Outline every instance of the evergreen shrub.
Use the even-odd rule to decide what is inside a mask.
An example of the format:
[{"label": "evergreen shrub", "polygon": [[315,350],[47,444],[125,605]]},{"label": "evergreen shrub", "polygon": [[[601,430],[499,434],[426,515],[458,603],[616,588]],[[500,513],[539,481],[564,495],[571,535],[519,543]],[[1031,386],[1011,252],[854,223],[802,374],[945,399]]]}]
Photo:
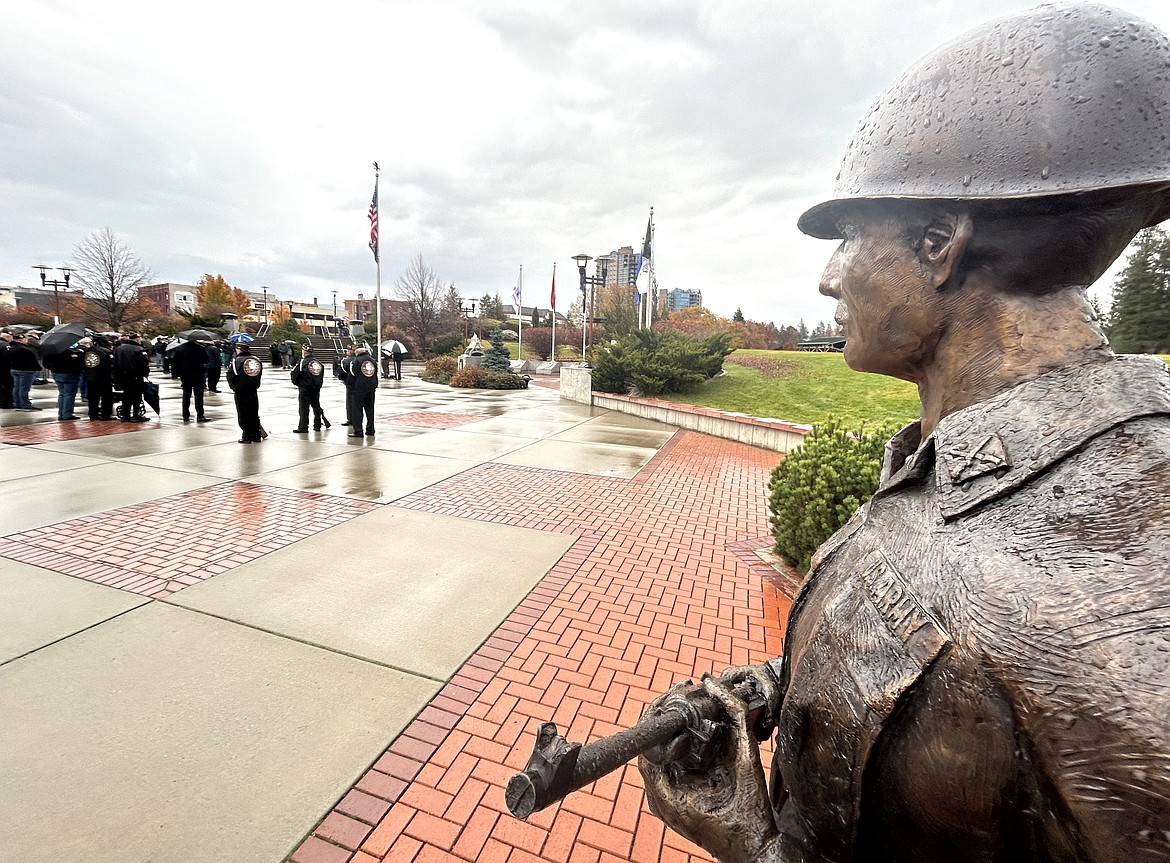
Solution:
[{"label": "evergreen shrub", "polygon": [[724,359],[731,351],[729,334],[721,333],[705,338],[697,338],[677,331],[648,329],[637,331],[613,344],[598,347],[593,362],[592,384],[594,390],[623,394],[632,391],[641,396],[652,398],[662,394],[687,392],[720,373]]},{"label": "evergreen shrub", "polygon": [[788,454],[771,473],[768,504],[775,552],[802,572],[807,571],[813,552],[849,519],[856,510],[872,496],[877,489],[885,442],[897,429],[886,423],[869,433],[864,426],[851,433],[839,418],[831,415],[824,424],[815,424],[801,447]]},{"label": "evergreen shrub", "polygon": [[510,354],[504,343],[503,332],[498,328],[493,328],[489,335],[490,347],[485,350],[484,368],[490,371],[503,372],[510,372]]}]

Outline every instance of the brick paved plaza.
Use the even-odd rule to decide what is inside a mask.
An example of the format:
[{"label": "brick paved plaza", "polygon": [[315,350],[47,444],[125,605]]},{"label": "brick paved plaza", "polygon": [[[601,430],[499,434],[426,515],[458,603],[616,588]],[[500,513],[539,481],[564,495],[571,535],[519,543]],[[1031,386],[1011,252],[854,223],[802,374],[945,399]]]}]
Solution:
[{"label": "brick paved plaza", "polygon": [[[363,441],[344,437],[341,385],[328,380],[322,399],[333,428],[297,436],[295,392],[284,373],[266,368],[260,410],[269,440],[240,446],[230,394],[208,395],[209,424],[180,422],[177,383],[163,378],[162,418],[143,425],[52,421],[52,413],[0,413],[0,772],[0,846],[13,861],[187,861],[676,861],[707,858],[648,814],[632,764],[523,823],[506,814],[502,786],[526,763],[538,722],[552,719],[571,740],[587,742],[635,723],[650,699],[681,679],[778,654],[789,599],[755,551],[768,546],[765,486],[778,454],[559,399],[554,385],[513,392],[457,391],[420,382],[409,368],[406,381],[385,381],[377,396],[377,436]],[[51,407],[54,389],[39,387],[33,401]]]}]

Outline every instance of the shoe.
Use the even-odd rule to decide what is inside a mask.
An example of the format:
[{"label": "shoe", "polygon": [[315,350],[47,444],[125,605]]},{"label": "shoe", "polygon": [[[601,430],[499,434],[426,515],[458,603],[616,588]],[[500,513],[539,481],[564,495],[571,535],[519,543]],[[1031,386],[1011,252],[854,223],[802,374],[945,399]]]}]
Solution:
[{"label": "shoe", "polygon": [[237,443],[244,444],[251,444],[253,440],[246,438],[240,438]]},{"label": "shoe", "polygon": [[59,421],[73,421],[80,420],[82,417],[74,415],[73,416],[59,417]]},{"label": "shoe", "polygon": [[321,430],[321,426],[320,425],[316,425],[312,427],[314,431],[319,431]]},{"label": "shoe", "polygon": [[375,436],[375,432],[373,429],[369,429],[365,432],[366,436]]},{"label": "shoe", "polygon": [[293,430],[293,433],[300,434],[307,434],[309,430],[306,428],[297,428]]},{"label": "shoe", "polygon": [[346,422],[343,422],[339,425],[345,426],[349,426],[353,425],[348,421],[344,421]]},{"label": "shoe", "polygon": [[347,436],[351,438],[362,438],[363,434],[359,432],[358,433],[354,433],[350,432]]},{"label": "shoe", "polygon": [[182,420],[184,423],[188,423],[191,421],[190,418],[191,417],[183,417]]},{"label": "shoe", "polygon": [[208,417],[204,416],[199,416],[201,417],[197,417],[196,422],[199,423],[209,422],[210,421]]}]

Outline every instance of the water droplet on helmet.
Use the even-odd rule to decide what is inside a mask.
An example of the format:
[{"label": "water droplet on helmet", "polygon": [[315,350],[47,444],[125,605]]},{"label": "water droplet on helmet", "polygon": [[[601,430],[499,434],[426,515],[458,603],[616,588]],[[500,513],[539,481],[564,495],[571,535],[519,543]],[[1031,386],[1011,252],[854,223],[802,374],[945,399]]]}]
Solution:
[{"label": "water droplet on helmet", "polygon": [[1014,64],[1014,58],[1008,57],[1002,58],[1001,62],[1001,66],[1010,66]]},{"label": "water droplet on helmet", "polygon": [[962,180],[962,186],[966,187],[970,186],[972,179],[971,175],[965,175]]},{"label": "water droplet on helmet", "polygon": [[1111,38],[1108,36],[1103,36],[1099,41],[1100,47],[1109,47],[1111,44]]},{"label": "water droplet on helmet", "polygon": [[1050,175],[1050,166],[1045,166],[1041,172],[1041,179],[1047,179]]}]

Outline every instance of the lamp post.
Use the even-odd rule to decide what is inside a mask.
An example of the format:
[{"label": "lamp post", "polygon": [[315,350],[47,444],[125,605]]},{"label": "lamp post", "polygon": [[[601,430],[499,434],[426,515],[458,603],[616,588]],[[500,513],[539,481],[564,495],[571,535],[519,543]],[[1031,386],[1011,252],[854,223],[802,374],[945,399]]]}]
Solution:
[{"label": "lamp post", "polygon": [[585,363],[586,344],[592,342],[588,337],[589,327],[593,322],[595,317],[591,308],[597,300],[593,288],[605,288],[608,272],[608,260],[599,260],[595,266],[595,275],[590,277],[585,274],[586,265],[593,257],[583,254],[572,256],[578,265],[583,306],[582,327],[582,362]]},{"label": "lamp post", "polygon": [[332,290],[333,298],[333,313],[332,328],[336,333],[337,329],[337,290]]},{"label": "lamp post", "polygon": [[262,309],[264,316],[264,323],[269,324],[267,296],[267,286],[262,286],[263,298],[262,305]]},{"label": "lamp post", "polygon": [[[42,288],[52,286],[54,290],[55,312],[56,324],[61,323],[60,301],[58,287],[68,290],[71,274],[75,268],[65,267],[50,267],[46,265],[34,265],[33,269],[39,270]],[[56,269],[63,273],[64,280],[47,279],[45,271]]]}]

